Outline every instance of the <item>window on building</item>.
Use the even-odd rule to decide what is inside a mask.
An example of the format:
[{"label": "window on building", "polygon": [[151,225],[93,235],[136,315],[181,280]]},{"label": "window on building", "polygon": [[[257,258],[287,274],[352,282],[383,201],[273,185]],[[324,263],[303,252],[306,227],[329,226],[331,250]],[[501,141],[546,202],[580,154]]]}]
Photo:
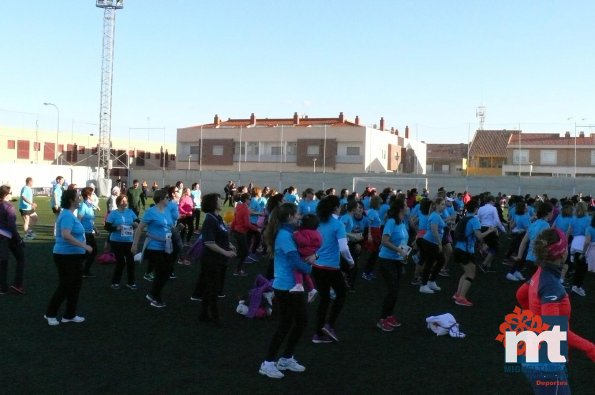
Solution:
[{"label": "window on building", "polygon": [[64,146],[63,144],[59,144],[58,147],[58,152],[60,153],[64,153]]},{"label": "window on building", "polygon": [[443,164],[442,167],[442,173],[449,173],[450,171],[450,165],[448,164]]},{"label": "window on building", "polygon": [[7,148],[10,149],[15,149],[16,145],[15,144],[15,140],[8,140],[7,144]]},{"label": "window on building", "polygon": [[513,152],[513,164],[527,164],[529,161],[529,150],[521,150],[515,149]]},{"label": "window on building", "polygon": [[17,158],[20,159],[29,159],[30,149],[30,144],[29,140],[18,140],[17,145]]},{"label": "window on building", "polygon": [[386,159],[387,155],[387,151],[385,150],[381,150],[381,155],[382,159]]},{"label": "window on building", "polygon": [[224,151],[224,149],[223,145],[213,145],[212,148],[212,155],[215,156],[222,156]]},{"label": "window on building", "polygon": [[245,142],[239,143],[241,142],[235,142],[234,149],[234,155],[239,155],[237,154],[245,155],[246,150],[246,146]]},{"label": "window on building", "polygon": [[540,153],[540,164],[543,165],[556,165],[557,163],[557,151],[555,150],[541,150]]},{"label": "window on building", "polygon": [[[160,160],[161,159],[161,155],[160,153],[156,153],[154,156],[155,161],[156,160]],[[147,153],[147,159],[150,159],[150,153]]]},{"label": "window on building", "polygon": [[491,166],[491,159],[488,157],[480,157],[479,160],[479,167],[482,168],[490,168]]},{"label": "window on building", "polygon": [[43,159],[47,161],[49,161],[54,160],[55,156],[55,144],[53,143],[44,143],[44,148]]},{"label": "window on building", "polygon": [[287,155],[296,155],[297,153],[297,142],[288,142],[286,146],[286,149]]},{"label": "window on building", "polygon": [[34,145],[34,151],[39,152],[41,149],[41,144],[39,142],[35,142]]},{"label": "window on building", "polygon": [[351,156],[359,156],[360,154],[360,147],[346,147],[346,155]]},{"label": "window on building", "polygon": [[128,154],[130,158],[134,158],[135,156],[135,152],[134,150],[130,150],[129,149]]},{"label": "window on building", "polygon": [[592,150],[591,153],[591,165],[595,166],[595,150]]},{"label": "window on building", "polygon": [[81,154],[85,154],[85,147],[83,146],[79,146],[78,149],[78,153]]},{"label": "window on building", "polygon": [[248,142],[247,145],[247,149],[248,155],[259,155],[259,143],[257,142]]},{"label": "window on building", "polygon": [[315,156],[320,154],[320,146],[318,145],[308,145],[307,150],[307,155],[311,156]]},{"label": "window on building", "polygon": [[[150,152],[146,152],[145,155],[145,157],[143,158],[147,159],[151,159],[151,154]],[[156,157],[156,159],[160,159],[158,158]]]},{"label": "window on building", "polygon": [[282,155],[282,147],[280,146],[272,146],[271,149],[271,155],[278,155],[276,156]]},{"label": "window on building", "polygon": [[195,146],[190,146],[190,154],[194,156],[199,156],[200,154],[200,145],[193,145]]},{"label": "window on building", "polygon": [[135,162],[136,166],[144,166],[145,164],[145,152],[140,150],[138,150]]}]

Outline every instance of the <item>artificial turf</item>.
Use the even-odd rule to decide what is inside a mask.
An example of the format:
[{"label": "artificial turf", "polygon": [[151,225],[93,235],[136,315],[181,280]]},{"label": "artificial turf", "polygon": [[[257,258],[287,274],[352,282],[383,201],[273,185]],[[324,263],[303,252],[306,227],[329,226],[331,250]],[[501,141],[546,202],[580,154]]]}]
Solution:
[{"label": "artificial turf", "polygon": [[[47,303],[57,284],[57,275],[51,254],[53,217],[43,198],[36,198],[41,219],[37,239],[26,243],[25,295],[0,295],[1,334],[0,392],[26,394],[167,394],[227,393],[390,394],[523,394],[532,392],[523,375],[504,372],[504,347],[495,340],[500,324],[515,305],[514,295],[519,284],[504,279],[505,269],[497,258],[496,273],[478,274],[469,296],[476,306],[470,308],[457,306],[451,301],[461,269],[451,263],[452,277],[437,280],[443,290],[435,295],[423,295],[410,285],[412,266],[402,280],[396,314],[404,325],[389,334],[375,328],[385,287],[379,278],[370,282],[358,278],[355,293],[350,293],[336,329],[340,339],[339,344],[311,344],[316,301],[309,309],[310,324],[297,349],[296,358],[308,368],[305,373],[289,373],[281,380],[268,379],[257,373],[276,325],[276,321],[245,318],[234,312],[238,299],[250,289],[256,275],[266,271],[266,259],[247,267],[249,277],[233,277],[228,269],[225,287],[226,298],[219,300],[223,324],[221,328],[197,321],[201,302],[189,301],[199,270],[197,263],[187,266],[176,265],[177,279],[168,281],[162,294],[167,308],[154,310],[144,298],[150,283],[142,279],[143,267],[137,266],[137,291],[109,288],[113,266],[94,265],[97,278],[84,279],[78,311],[87,320],[81,324],[64,324],[50,328],[43,317]],[[585,285],[588,297],[571,296],[573,308],[572,329],[589,339],[595,340],[595,276],[589,272]],[[571,387],[576,394],[593,393],[593,364],[581,353],[571,351],[569,370]],[[448,312],[454,315],[467,335],[464,339],[436,336],[425,327],[425,317]],[[14,262],[11,257],[9,280],[12,276]],[[98,245],[103,246],[104,232]]]}]

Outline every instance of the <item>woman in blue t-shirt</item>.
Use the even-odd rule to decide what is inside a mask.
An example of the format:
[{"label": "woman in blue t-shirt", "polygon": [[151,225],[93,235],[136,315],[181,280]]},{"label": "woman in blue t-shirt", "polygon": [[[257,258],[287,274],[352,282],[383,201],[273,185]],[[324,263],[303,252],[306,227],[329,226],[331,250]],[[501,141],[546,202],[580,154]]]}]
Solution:
[{"label": "woman in blue t-shirt", "polygon": [[442,289],[434,282],[444,263],[444,257],[442,243],[443,234],[446,224],[440,215],[445,210],[445,202],[443,198],[439,197],[433,201],[433,210],[428,217],[427,226],[427,230],[419,243],[421,255],[424,262],[422,274],[422,279],[419,291],[426,294],[431,294]]},{"label": "woman in blue t-shirt", "polygon": [[172,272],[173,260],[172,223],[172,216],[168,208],[167,192],[164,190],[159,190],[154,193],[153,199],[156,204],[144,212],[143,217],[135,233],[131,250],[132,254],[136,254],[142,231],[146,229],[146,235],[145,244],[143,248],[143,255],[148,261],[154,272],[154,279],[149,293],[146,294],[146,298],[152,307],[161,308],[166,306],[161,297],[161,293]]},{"label": "woman in blue t-shirt", "polygon": [[573,279],[571,291],[580,296],[585,296],[586,293],[582,287],[588,268],[585,256],[582,252],[586,252],[583,247],[586,243],[586,235],[588,228],[594,224],[594,223],[591,217],[588,213],[588,207],[586,203],[581,201],[576,205],[576,214],[571,225],[573,239],[577,239],[574,244],[578,244],[579,247],[575,250],[575,248],[571,247],[571,253],[573,253],[575,268],[575,273]]},{"label": "woman in blue t-shirt", "polygon": [[573,237],[571,224],[572,226],[574,208],[571,202],[567,202],[563,204],[562,209],[560,213],[556,218],[553,223],[553,228],[556,228],[563,232],[566,235],[568,243],[568,251],[567,258],[562,268],[561,278],[564,280],[567,272],[571,263],[570,247],[572,243]]},{"label": "woman in blue t-shirt", "polygon": [[[479,206],[477,199],[471,199],[465,206],[467,216],[464,233],[464,240],[455,240],[454,257],[454,261],[460,264],[464,271],[459,280],[457,291],[453,296],[454,302],[458,305],[470,307],[474,304],[467,299],[467,294],[471,286],[476,274],[476,267],[474,257],[476,240],[483,240],[485,236],[493,232],[497,232],[496,228],[490,227],[482,233],[479,219],[476,217]],[[463,218],[458,221],[463,221]]]},{"label": "woman in blue t-shirt", "polygon": [[[307,274],[311,272],[311,266],[300,257],[296,244],[292,236],[298,221],[297,210],[295,205],[291,203],[285,203],[271,212],[271,218],[264,235],[265,240],[275,260],[273,288],[279,314],[278,319],[279,323],[277,329],[270,342],[265,360],[260,366],[259,373],[272,378],[280,378],[284,376],[281,370],[289,370],[295,372],[305,372],[305,367],[299,364],[294,357],[295,348],[304,331],[307,322],[306,297],[306,292],[289,292],[296,284],[294,274],[295,270]],[[281,357],[275,364],[276,356],[283,342],[287,338],[286,347]],[[314,255],[309,259],[314,260]]]},{"label": "woman in blue t-shirt", "polygon": [[595,215],[592,216],[590,226],[586,230],[584,243],[581,251],[576,255],[575,259],[579,264],[584,263],[585,265],[582,269],[578,264],[575,273],[574,284],[571,290],[580,296],[586,296],[586,293],[582,286],[587,269],[588,269],[586,256],[590,248],[595,248]]},{"label": "woman in blue t-shirt", "polygon": [[[527,278],[531,278],[537,269],[536,261],[536,257],[533,250],[535,241],[541,232],[546,229],[550,228],[549,222],[551,219],[553,210],[553,206],[548,202],[544,202],[537,208],[536,215],[537,219],[531,224],[522,241],[517,256],[513,259],[520,262],[525,255],[524,255],[526,251],[525,263],[526,262],[529,272]],[[515,276],[517,281],[521,281],[525,279],[520,276]],[[514,279],[507,275],[507,279],[514,281]]]},{"label": "woman in blue t-shirt", "polygon": [[56,222],[56,240],[53,250],[53,259],[58,271],[59,284],[48,304],[44,317],[50,326],[58,325],[57,314],[62,303],[66,300],[66,310],[61,320],[62,323],[74,322],[79,323],[83,322],[85,318],[78,316],[76,310],[82,283],[83,265],[85,254],[92,252],[92,247],[85,242],[85,231],[82,224],[74,214],[80,204],[77,190],[67,190],[62,193],[60,204],[61,210]]},{"label": "woman in blue t-shirt", "polygon": [[95,260],[97,253],[97,247],[96,238],[97,231],[95,227],[95,207],[91,198],[94,190],[89,187],[83,188],[81,193],[82,199],[78,209],[77,216],[84,228],[85,232],[86,244],[92,247],[92,251],[87,254],[83,272],[83,278],[95,277],[90,270]]},{"label": "woman in blue t-shirt", "polygon": [[117,209],[110,212],[106,220],[105,228],[109,233],[110,246],[116,258],[116,263],[113,274],[111,284],[112,289],[119,289],[121,277],[125,265],[127,270],[127,287],[132,290],[136,290],[135,275],[134,258],[131,251],[131,247],[133,242],[134,230],[138,225],[138,220],[136,214],[132,210],[128,208],[128,200],[126,195],[119,195],[116,199]]},{"label": "woman in blue t-shirt", "polygon": [[411,249],[407,244],[408,240],[408,232],[405,220],[405,202],[401,199],[396,199],[387,213],[387,220],[382,234],[380,250],[378,256],[379,272],[385,283],[387,288],[387,292],[383,300],[380,317],[377,323],[377,327],[383,331],[388,332],[392,331],[401,325],[400,321],[393,315],[394,310],[397,300],[399,289],[399,284],[402,274],[403,265]]},{"label": "woman in blue t-shirt", "polygon": [[[315,344],[335,342],[339,340],[335,330],[335,323],[343,307],[346,297],[346,284],[340,270],[340,264],[341,256],[345,259],[349,266],[353,267],[354,261],[349,251],[345,226],[338,219],[340,208],[339,197],[332,195],[322,199],[317,207],[317,214],[320,220],[318,231],[322,234],[323,243],[317,253],[318,257],[314,263],[312,272],[320,297],[317,313],[316,332],[312,340]],[[330,293],[331,287],[335,292],[336,296],[329,313],[329,307],[331,303]]]}]

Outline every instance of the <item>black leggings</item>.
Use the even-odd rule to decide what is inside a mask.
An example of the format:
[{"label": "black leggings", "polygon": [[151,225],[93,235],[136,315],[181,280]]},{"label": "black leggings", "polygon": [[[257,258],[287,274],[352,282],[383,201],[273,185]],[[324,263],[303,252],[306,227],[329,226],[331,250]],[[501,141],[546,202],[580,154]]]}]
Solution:
[{"label": "black leggings", "polygon": [[62,303],[66,300],[66,310],[62,317],[70,319],[75,317],[80,292],[82,284],[83,262],[86,259],[84,254],[69,255],[65,254],[53,254],[54,262],[57,268],[59,279],[59,284],[48,304],[46,312],[47,317],[55,318]]},{"label": "black leggings", "polygon": [[236,242],[237,250],[237,271],[243,270],[244,261],[248,255],[248,247],[247,234],[235,231],[232,231],[232,235]]},{"label": "black leggings", "polygon": [[152,284],[150,292],[151,296],[159,302],[162,302],[161,295],[161,291],[169,279],[173,269],[173,255],[159,250],[152,250],[146,249],[144,253],[155,274],[154,280]]},{"label": "black leggings", "polygon": [[574,261],[575,273],[573,279],[573,285],[578,287],[582,287],[586,274],[588,270],[588,266],[586,261],[586,257],[583,255],[581,258],[580,253],[574,253]]},{"label": "black leggings", "polygon": [[439,251],[438,245],[430,242],[424,239],[420,239],[419,246],[421,247],[420,251],[424,263],[422,275],[422,284],[426,285],[428,281],[435,281],[438,274],[442,268],[444,264],[444,254]]},{"label": "black leggings", "polygon": [[124,267],[127,269],[127,284],[131,285],[135,284],[135,275],[134,258],[131,252],[131,242],[122,242],[110,241],[110,246],[116,257],[116,264],[112,279],[112,284],[119,284],[121,279]]},{"label": "black leggings", "polygon": [[382,304],[381,318],[384,319],[392,315],[397,301],[399,289],[399,284],[402,274],[403,261],[389,259],[378,257],[379,271],[387,287],[387,292]]},{"label": "black leggings", "polygon": [[182,217],[181,217],[178,222],[180,223],[184,226],[181,231],[181,237],[182,241],[186,240],[186,242],[190,242],[190,240],[193,234],[193,226],[194,218],[191,214],[190,216]]},{"label": "black leggings", "polygon": [[97,254],[97,245],[94,233],[85,233],[86,244],[92,247],[92,252],[86,254],[86,256],[83,273],[85,275],[90,275],[90,269],[94,262]]},{"label": "black leggings", "polygon": [[318,292],[320,296],[320,300],[317,311],[316,333],[321,336],[325,334],[321,331],[327,321],[327,315],[331,301],[330,296],[330,287],[334,289],[336,296],[328,316],[328,324],[333,328],[346,300],[346,283],[340,270],[336,270],[321,269],[317,267],[313,267],[312,274],[316,284]]},{"label": "black leggings", "polygon": [[274,289],[274,292],[278,314],[279,323],[277,329],[272,338],[266,356],[266,361],[275,361],[276,355],[284,340],[289,335],[282,357],[286,358],[290,358],[294,355],[294,351],[297,344],[303,333],[307,323],[306,292],[292,292]]}]

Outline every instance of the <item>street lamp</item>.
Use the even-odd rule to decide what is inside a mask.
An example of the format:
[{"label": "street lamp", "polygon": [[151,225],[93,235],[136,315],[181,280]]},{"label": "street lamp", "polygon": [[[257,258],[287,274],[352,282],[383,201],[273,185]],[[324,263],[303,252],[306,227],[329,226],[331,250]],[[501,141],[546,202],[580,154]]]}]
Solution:
[{"label": "street lamp", "polygon": [[88,141],[87,148],[89,151],[88,155],[87,153],[87,158],[90,157],[92,151],[91,149],[90,142],[90,138],[94,136],[93,132],[92,134],[91,132],[88,136]]},{"label": "street lamp", "polygon": [[313,173],[317,172],[316,171],[316,162],[317,158],[313,158]]},{"label": "street lamp", "polygon": [[188,172],[190,169],[190,164],[192,156],[192,154],[189,154],[188,157]]},{"label": "street lamp", "polygon": [[57,113],[57,118],[56,137],[55,158],[56,164],[58,164],[58,153],[59,135],[60,115],[60,111],[58,106],[52,103],[48,102],[44,102],[43,105],[47,106],[51,106],[54,107]]}]

